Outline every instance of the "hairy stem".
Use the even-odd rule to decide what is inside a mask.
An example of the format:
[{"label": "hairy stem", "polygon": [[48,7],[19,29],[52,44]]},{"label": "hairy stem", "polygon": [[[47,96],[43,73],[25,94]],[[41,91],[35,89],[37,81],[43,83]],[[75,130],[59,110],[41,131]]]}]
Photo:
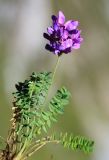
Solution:
[{"label": "hairy stem", "polygon": [[29,150],[26,152],[24,157],[22,157],[22,160],[25,160],[32,155],[37,151],[44,146],[49,143],[56,143],[57,144],[61,142],[58,140],[52,140],[52,138],[48,137],[46,138],[44,138],[41,140],[36,141],[33,146],[31,146]]},{"label": "hairy stem", "polygon": [[46,106],[46,102],[47,103],[50,92],[51,88],[53,84],[56,73],[60,60],[60,57],[58,57],[57,60],[53,73],[50,87],[49,88],[45,101],[43,105],[44,106]]}]

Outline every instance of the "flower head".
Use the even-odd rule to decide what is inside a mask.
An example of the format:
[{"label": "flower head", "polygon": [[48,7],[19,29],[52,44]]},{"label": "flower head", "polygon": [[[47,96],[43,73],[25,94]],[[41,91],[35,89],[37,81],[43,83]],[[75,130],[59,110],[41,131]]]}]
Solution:
[{"label": "flower head", "polygon": [[68,54],[66,53],[70,53],[73,49],[79,49],[80,47],[80,45],[83,40],[83,38],[81,36],[81,31],[78,29],[77,28],[79,24],[78,21],[70,20],[69,19],[66,23],[65,21],[65,17],[63,13],[61,12],[63,11],[59,11],[58,16],[52,15],[52,26],[47,28],[47,32],[49,33],[44,33],[44,39],[45,37],[48,41],[49,39],[49,44],[46,44],[45,48],[50,51],[59,56],[63,53]]}]

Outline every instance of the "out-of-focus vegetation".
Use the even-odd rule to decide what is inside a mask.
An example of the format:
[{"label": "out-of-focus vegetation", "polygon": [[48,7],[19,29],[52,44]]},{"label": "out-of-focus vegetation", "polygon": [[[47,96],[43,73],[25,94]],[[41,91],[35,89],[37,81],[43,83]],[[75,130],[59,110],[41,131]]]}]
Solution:
[{"label": "out-of-focus vegetation", "polygon": [[14,90],[14,86],[18,81],[22,81],[28,77],[33,71],[37,72],[46,70],[51,71],[54,67],[57,58],[51,53],[49,53],[44,49],[45,41],[42,36],[43,33],[50,24],[50,14],[57,14],[58,10],[62,10],[68,19],[79,20],[84,40],[83,44],[81,46],[80,50],[73,52],[67,56],[63,56],[56,76],[54,89],[63,85],[67,86],[72,94],[71,102],[69,106],[66,108],[65,113],[59,120],[58,124],[55,124],[53,130],[67,132],[65,131],[71,132],[89,137],[95,140],[96,143],[95,148],[93,153],[89,155],[85,155],[80,152],[74,152],[64,149],[59,145],[55,146],[50,144],[38,152],[30,159],[47,160],[58,160],[62,159],[75,160],[108,160],[109,154],[108,150],[109,146],[109,127],[108,123],[109,119],[109,75],[108,71],[109,65],[109,15],[109,0],[71,0],[67,1],[57,0],[53,1],[35,0],[18,1],[8,0],[1,0],[0,3],[0,135],[6,138],[9,127],[11,116],[12,97],[11,94]]}]

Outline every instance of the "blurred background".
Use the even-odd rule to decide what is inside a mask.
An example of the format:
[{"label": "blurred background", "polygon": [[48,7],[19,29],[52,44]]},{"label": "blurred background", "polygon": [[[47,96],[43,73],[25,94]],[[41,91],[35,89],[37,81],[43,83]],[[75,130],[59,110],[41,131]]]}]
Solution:
[{"label": "blurred background", "polygon": [[75,51],[68,55],[63,55],[55,80],[55,87],[59,87],[65,85],[70,91],[72,95],[69,106],[66,107],[64,115],[59,117],[58,123],[54,125],[53,130],[62,131],[86,136],[95,140],[95,148],[93,153],[89,155],[79,152],[73,152],[70,150],[65,149],[60,145],[48,145],[29,159],[48,160],[109,160],[109,70],[109,22],[109,0],[70,0],[66,1],[62,0],[18,0],[0,0],[0,135],[6,138],[10,124],[9,120],[11,119],[12,114],[11,110],[13,97],[11,93],[15,90],[15,83],[22,81],[28,77],[34,71],[38,72],[47,70],[50,71],[53,69],[56,62],[56,56],[46,51],[44,47],[47,41],[42,36],[46,29],[51,23],[51,14],[57,14],[59,10],[62,10],[66,16],[66,19],[72,19],[80,21],[80,29],[82,29],[82,36],[84,37],[84,41],[79,50]]}]

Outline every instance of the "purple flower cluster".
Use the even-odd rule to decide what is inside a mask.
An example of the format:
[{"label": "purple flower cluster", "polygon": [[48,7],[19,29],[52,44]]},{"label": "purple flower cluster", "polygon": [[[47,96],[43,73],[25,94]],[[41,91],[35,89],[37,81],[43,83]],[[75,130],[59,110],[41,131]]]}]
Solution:
[{"label": "purple flower cluster", "polygon": [[70,21],[65,22],[65,17],[63,13],[61,12],[63,11],[59,11],[57,18],[55,15],[52,16],[52,20],[53,22],[52,26],[47,28],[47,32],[49,33],[44,33],[44,39],[45,37],[48,41],[49,39],[49,44],[46,44],[45,48],[50,51],[59,56],[63,53],[65,53],[66,54],[71,52],[73,48],[74,49],[79,49],[80,47],[80,45],[83,40],[83,39],[80,34],[81,34],[81,31],[77,29],[78,25],[78,21],[68,20]]}]

